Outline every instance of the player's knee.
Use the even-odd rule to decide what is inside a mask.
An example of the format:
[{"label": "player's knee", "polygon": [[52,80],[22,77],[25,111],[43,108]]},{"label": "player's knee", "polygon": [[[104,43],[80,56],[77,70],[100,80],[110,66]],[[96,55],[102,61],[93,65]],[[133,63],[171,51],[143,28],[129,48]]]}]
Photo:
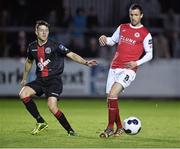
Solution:
[{"label": "player's knee", "polygon": [[19,95],[20,99],[22,99],[23,100],[26,96],[27,98],[27,94],[23,92],[20,92]]},{"label": "player's knee", "polygon": [[119,92],[112,90],[111,90],[108,95],[109,98],[117,98],[119,94]]},{"label": "player's knee", "polygon": [[21,99],[25,98],[23,90],[22,93],[20,90],[19,95],[20,99]]},{"label": "player's knee", "polygon": [[19,93],[19,94],[20,99],[24,100],[23,99],[30,96],[30,93],[29,95],[28,91],[25,90],[27,89],[22,89]]},{"label": "player's knee", "polygon": [[118,97],[118,95],[117,94],[109,93],[108,96],[108,98],[115,99],[119,98]]},{"label": "player's knee", "polygon": [[57,112],[58,108],[56,103],[52,102],[48,102],[48,107],[50,111],[54,114]]},{"label": "player's knee", "polygon": [[53,106],[51,105],[49,106],[48,104],[49,109],[51,112],[51,113],[55,114],[58,110],[57,106]]}]

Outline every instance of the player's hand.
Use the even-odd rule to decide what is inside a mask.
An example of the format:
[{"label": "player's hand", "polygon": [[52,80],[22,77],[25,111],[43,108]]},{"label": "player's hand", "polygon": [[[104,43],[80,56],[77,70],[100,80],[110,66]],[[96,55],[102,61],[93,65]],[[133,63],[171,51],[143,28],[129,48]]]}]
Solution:
[{"label": "player's hand", "polygon": [[25,84],[27,83],[27,80],[23,79],[20,83],[22,87],[26,85]]},{"label": "player's hand", "polygon": [[100,36],[99,41],[100,46],[105,46],[107,41],[107,37],[105,35],[101,35],[103,36]]},{"label": "player's hand", "polygon": [[90,67],[95,66],[98,64],[96,60],[90,60],[86,62],[86,65]]},{"label": "player's hand", "polygon": [[132,61],[128,62],[124,64],[125,68],[129,69],[133,69],[133,68],[137,67],[137,62],[135,61]]}]

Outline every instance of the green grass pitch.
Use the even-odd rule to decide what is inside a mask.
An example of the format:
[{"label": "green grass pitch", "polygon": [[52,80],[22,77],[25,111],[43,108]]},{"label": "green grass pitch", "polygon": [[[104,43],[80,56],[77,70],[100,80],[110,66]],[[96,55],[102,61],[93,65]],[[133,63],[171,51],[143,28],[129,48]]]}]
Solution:
[{"label": "green grass pitch", "polygon": [[129,116],[136,116],[141,119],[142,125],[142,129],[140,133],[132,136],[124,134],[118,138],[113,138],[103,139],[99,138],[99,133],[104,130],[107,124],[107,111],[106,100],[72,100],[64,99],[59,101],[59,106],[67,117],[74,129],[78,132],[79,136],[74,137],[68,136],[64,129],[60,126],[58,122],[50,112],[47,107],[46,100],[35,100],[40,112],[49,124],[49,128],[37,136],[33,136],[29,133],[35,125],[35,121],[26,110],[20,100],[0,99],[0,148],[9,148],[13,147],[20,148],[68,148],[180,148],[180,101],[144,100],[120,100],[119,103],[120,111],[122,120]]}]

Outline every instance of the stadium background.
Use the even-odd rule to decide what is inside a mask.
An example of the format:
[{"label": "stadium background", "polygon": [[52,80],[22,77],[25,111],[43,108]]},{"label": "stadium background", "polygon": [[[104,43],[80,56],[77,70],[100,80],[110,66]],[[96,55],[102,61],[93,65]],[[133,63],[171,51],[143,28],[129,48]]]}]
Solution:
[{"label": "stadium background", "polygon": [[[122,96],[129,97],[160,97],[165,98],[167,97],[180,98],[180,81],[179,77],[180,73],[179,63],[180,53],[180,38],[179,34],[180,28],[180,11],[178,8],[176,0],[172,0],[171,2],[164,0],[150,0],[146,1],[140,0],[133,1],[121,0],[111,0],[113,1],[105,0],[85,0],[54,0],[51,2],[46,2],[41,0],[37,1],[17,0],[12,1],[8,0],[0,0],[0,54],[1,58],[0,73],[0,96],[16,96],[20,89],[19,83],[23,69],[23,60],[26,55],[26,47],[29,42],[33,41],[35,36],[33,28],[36,20],[41,19],[47,20],[51,25],[51,31],[50,38],[52,38],[62,42],[65,46],[84,57],[91,58],[95,58],[99,60],[99,65],[96,67],[89,70],[82,66],[76,64],[72,64],[69,60],[66,64],[65,72],[63,76],[64,84],[65,84],[63,96],[76,96],[101,97],[105,96],[105,86],[109,63],[110,63],[115,47],[100,47],[98,44],[98,37],[102,34],[111,35],[120,23],[128,22],[127,9],[132,2],[140,2],[144,9],[144,16],[143,23],[149,29],[153,36],[154,44],[154,59],[149,63],[141,67],[138,73],[137,78],[128,89],[124,92]],[[30,80],[34,78],[33,73],[31,73]]]},{"label": "stadium background", "polygon": [[[122,1],[114,0],[110,1],[106,0],[89,0],[85,1],[81,0],[53,0],[52,2],[19,0],[10,1],[8,0],[0,0],[0,7],[1,17],[0,22],[0,47],[1,51],[0,82],[0,96],[16,96],[20,88],[19,83],[22,74],[23,68],[22,64],[23,60],[26,55],[26,47],[28,43],[34,40],[34,32],[33,28],[36,20],[41,19],[47,20],[51,25],[51,32],[50,37],[62,42],[65,45],[77,53],[84,57],[91,58],[89,57],[97,58],[100,62],[98,66],[89,70],[79,65],[68,63],[63,77],[65,84],[63,96],[95,96],[93,97],[104,96],[105,83],[109,64],[111,60],[115,47],[99,47],[98,42],[98,37],[102,34],[111,35],[119,24],[127,21],[127,9],[132,2],[140,2],[144,9],[144,17],[143,22],[152,33],[154,41],[154,59],[149,63],[144,65],[140,70],[135,81],[126,91],[123,95],[127,97],[174,97],[172,98],[180,97],[180,79],[178,79],[180,72],[179,66],[180,50],[179,27],[180,29],[180,11],[177,6],[177,1],[173,0],[169,2],[165,0],[150,0],[146,1],[140,0],[132,1],[120,0]],[[32,73],[30,80],[34,77]],[[76,67],[76,72],[72,69]]]},{"label": "stadium background", "polygon": [[[44,148],[48,147],[53,148],[115,148],[125,147],[132,148],[136,147],[143,148],[180,148],[180,118],[179,120],[180,111],[180,12],[178,0],[78,0],[50,0],[52,1],[34,0],[0,0],[0,147],[8,147],[25,148],[37,147]],[[28,134],[34,125],[34,119],[28,114],[18,96],[23,68],[23,64],[26,56],[26,47],[29,42],[33,41],[35,37],[33,28],[37,19],[43,19],[47,21],[51,24],[51,33],[49,37],[60,41],[70,49],[84,57],[91,58],[95,58],[99,61],[99,65],[91,69],[86,67],[72,62],[66,59],[65,66],[65,70],[63,75],[64,89],[59,105],[65,113],[80,136],[75,138],[69,138],[54,118],[49,112],[46,104],[46,100],[35,99],[39,109],[48,122],[49,126],[48,130],[36,137]],[[154,50],[154,57],[152,61],[140,67],[136,80],[120,95],[119,102],[122,121],[126,117],[134,115],[140,118],[142,122],[142,131],[136,136],[123,135],[120,139],[111,138],[106,140],[99,139],[98,134],[103,130],[106,125],[107,119],[107,109],[105,100],[105,87],[109,64],[112,58],[115,47],[100,47],[98,44],[98,38],[101,34],[112,35],[119,24],[128,21],[127,9],[131,2],[140,2],[144,9],[144,15],[143,24],[149,29],[153,36]],[[33,80],[35,76],[32,70],[30,74],[29,80]]]}]

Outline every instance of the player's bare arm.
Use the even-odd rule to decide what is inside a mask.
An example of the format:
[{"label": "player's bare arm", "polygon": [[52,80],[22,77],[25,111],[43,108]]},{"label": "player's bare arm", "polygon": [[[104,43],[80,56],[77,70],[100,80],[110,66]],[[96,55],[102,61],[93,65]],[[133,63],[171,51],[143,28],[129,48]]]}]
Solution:
[{"label": "player's bare arm", "polygon": [[74,61],[81,64],[91,67],[97,65],[97,61],[95,60],[86,60],[77,54],[73,52],[69,52],[66,56],[73,60]]},{"label": "player's bare arm", "polygon": [[24,70],[23,73],[23,77],[21,82],[21,86],[24,86],[27,82],[27,78],[30,71],[32,67],[33,63],[33,61],[28,59],[27,57],[25,64]]}]

